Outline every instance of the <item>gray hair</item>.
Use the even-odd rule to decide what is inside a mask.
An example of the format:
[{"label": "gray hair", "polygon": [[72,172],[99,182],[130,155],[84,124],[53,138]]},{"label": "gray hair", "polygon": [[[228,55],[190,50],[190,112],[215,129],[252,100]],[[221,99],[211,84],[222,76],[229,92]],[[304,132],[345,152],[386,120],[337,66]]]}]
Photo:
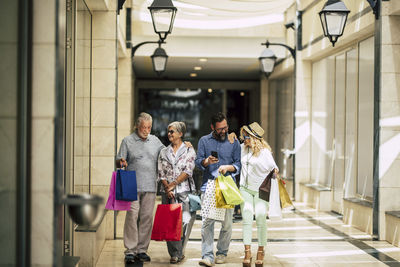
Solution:
[{"label": "gray hair", "polygon": [[173,121],[175,122],[172,122],[168,125],[167,130],[171,127],[173,127],[178,131],[176,132],[182,133],[182,139],[185,135],[186,131],[186,126],[184,122],[177,121]]},{"label": "gray hair", "polygon": [[140,124],[144,121],[148,121],[152,122],[152,116],[150,114],[143,112],[141,112],[137,118],[136,121],[134,128],[134,130],[136,130]]}]

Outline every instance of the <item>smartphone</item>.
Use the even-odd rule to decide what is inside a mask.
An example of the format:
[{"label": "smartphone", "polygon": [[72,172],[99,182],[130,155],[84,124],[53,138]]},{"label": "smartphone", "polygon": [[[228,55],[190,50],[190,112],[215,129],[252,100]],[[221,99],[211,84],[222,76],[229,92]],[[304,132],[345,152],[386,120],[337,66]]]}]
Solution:
[{"label": "smartphone", "polygon": [[218,152],[216,151],[211,151],[211,156],[216,157],[214,158],[218,158]]}]

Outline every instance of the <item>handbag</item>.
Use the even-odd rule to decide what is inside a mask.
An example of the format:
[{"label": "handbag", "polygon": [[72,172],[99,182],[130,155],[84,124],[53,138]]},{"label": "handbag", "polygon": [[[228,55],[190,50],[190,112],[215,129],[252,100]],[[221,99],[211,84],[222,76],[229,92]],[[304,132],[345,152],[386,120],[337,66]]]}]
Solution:
[{"label": "handbag", "polygon": [[115,196],[116,188],[116,176],[117,172],[115,170],[112,174],[111,183],[110,181],[109,195],[105,208],[109,210],[119,210],[123,211],[126,210],[130,210],[131,206],[131,202],[130,201],[116,200],[116,194]]},{"label": "handbag", "polygon": [[216,203],[216,207],[219,208],[234,208],[235,206],[236,205],[231,205],[226,203],[224,196],[221,189],[219,185],[219,182],[217,178],[215,181],[216,192],[215,190]]},{"label": "handbag", "polygon": [[199,196],[195,194],[192,193],[191,183],[189,179],[188,184],[189,182],[190,193],[188,194],[189,202],[189,210],[190,212],[194,212],[201,209],[201,200]]},{"label": "handbag", "polygon": [[154,220],[151,237],[151,240],[160,241],[180,241],[182,233],[182,203],[177,203],[175,204],[158,204],[155,215]]},{"label": "handbag", "polygon": [[215,190],[216,192],[215,184],[215,180],[209,179],[207,183],[206,190],[203,197],[202,196],[201,208],[201,212],[200,214],[203,219],[203,220],[207,218],[220,221],[224,221],[226,209],[216,207],[216,203]]},{"label": "handbag", "polygon": [[197,195],[192,194],[188,194],[189,202],[189,210],[190,212],[194,212],[201,209],[201,200],[199,196]]},{"label": "handbag", "polygon": [[279,192],[281,207],[284,208],[291,206],[293,206],[293,204],[290,198],[283,181],[282,179],[278,179]]},{"label": "handbag", "polygon": [[276,179],[276,175],[274,169],[266,176],[266,177],[262,183],[259,188],[259,198],[269,202],[270,198],[271,184],[271,179]]},{"label": "handbag", "polygon": [[231,176],[230,175],[226,176],[220,174],[217,178],[219,185],[225,200],[227,204],[234,205],[238,205],[244,202],[244,200],[235,182]]},{"label": "handbag", "polygon": [[132,201],[136,201],[137,199],[137,189],[136,176],[136,172],[134,171],[120,170],[117,171],[116,184],[116,199],[119,200]]},{"label": "handbag", "polygon": [[271,179],[271,188],[269,206],[269,210],[268,215],[269,219],[274,220],[283,218],[282,217],[282,213],[280,203],[279,188],[277,179]]}]

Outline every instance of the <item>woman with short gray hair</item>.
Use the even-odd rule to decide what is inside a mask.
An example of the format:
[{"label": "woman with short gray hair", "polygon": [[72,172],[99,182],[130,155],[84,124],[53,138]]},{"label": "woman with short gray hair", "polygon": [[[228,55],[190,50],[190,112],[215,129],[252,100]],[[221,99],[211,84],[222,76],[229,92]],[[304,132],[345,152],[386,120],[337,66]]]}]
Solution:
[{"label": "woman with short gray hair", "polygon": [[186,244],[188,240],[195,217],[195,212],[189,212],[189,200],[188,195],[190,191],[195,190],[195,185],[192,176],[195,163],[196,154],[193,147],[186,146],[182,139],[186,132],[186,126],[184,122],[175,121],[169,124],[167,130],[169,142],[171,142],[169,146],[161,150],[158,159],[158,179],[162,184],[161,191],[163,204],[174,203],[182,203],[182,237],[180,241],[167,241],[167,245],[170,256],[170,263],[178,263],[184,259],[184,253]]}]

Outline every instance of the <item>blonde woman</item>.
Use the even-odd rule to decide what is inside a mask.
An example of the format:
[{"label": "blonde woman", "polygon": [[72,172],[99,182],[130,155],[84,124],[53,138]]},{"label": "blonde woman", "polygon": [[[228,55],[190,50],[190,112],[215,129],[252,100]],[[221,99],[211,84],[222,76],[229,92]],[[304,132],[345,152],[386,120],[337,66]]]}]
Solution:
[{"label": "blonde woman", "polygon": [[262,138],[264,131],[256,121],[251,124],[243,126],[240,133],[240,138],[244,141],[241,147],[241,166],[242,164],[240,183],[240,188],[244,201],[241,205],[241,209],[243,221],[243,241],[245,250],[245,254],[243,262],[243,267],[251,267],[251,252],[252,230],[253,217],[255,214],[257,228],[258,248],[255,263],[255,267],[262,267],[264,259],[264,247],[267,241],[267,226],[266,221],[268,202],[259,198],[258,190],[265,177],[273,170],[277,171],[278,169],[272,155],[271,149],[267,142]]}]

